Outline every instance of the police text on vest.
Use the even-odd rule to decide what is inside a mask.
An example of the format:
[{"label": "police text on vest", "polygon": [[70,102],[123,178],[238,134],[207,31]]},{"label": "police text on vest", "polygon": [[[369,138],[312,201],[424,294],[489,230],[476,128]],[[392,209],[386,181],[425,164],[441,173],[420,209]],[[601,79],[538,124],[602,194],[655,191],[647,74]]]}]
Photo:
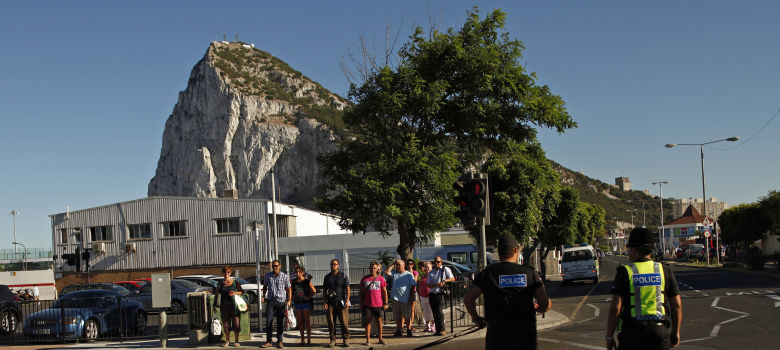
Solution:
[{"label": "police text on vest", "polygon": [[527,274],[516,274],[514,275],[499,275],[499,288],[522,287],[527,287]]},{"label": "police text on vest", "polygon": [[661,286],[662,282],[661,274],[657,273],[652,273],[650,274],[639,274],[633,275],[632,280],[634,285],[639,287],[656,286]]}]

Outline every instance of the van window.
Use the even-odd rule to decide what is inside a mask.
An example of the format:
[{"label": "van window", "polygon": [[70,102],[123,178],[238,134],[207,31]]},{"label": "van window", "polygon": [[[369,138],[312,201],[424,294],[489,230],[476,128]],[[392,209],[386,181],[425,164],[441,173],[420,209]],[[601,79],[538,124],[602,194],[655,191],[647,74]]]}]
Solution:
[{"label": "van window", "polygon": [[570,262],[588,260],[593,260],[594,258],[590,250],[575,250],[573,251],[565,251],[563,257],[562,262]]},{"label": "van window", "polygon": [[448,260],[452,261],[456,263],[464,264],[467,263],[467,253],[463,252],[455,252],[453,253],[448,253]]}]

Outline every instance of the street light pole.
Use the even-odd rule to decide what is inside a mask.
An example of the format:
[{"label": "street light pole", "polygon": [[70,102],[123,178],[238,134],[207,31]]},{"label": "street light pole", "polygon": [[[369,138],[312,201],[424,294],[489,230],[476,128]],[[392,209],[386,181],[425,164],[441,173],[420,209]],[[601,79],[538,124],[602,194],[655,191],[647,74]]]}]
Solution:
[{"label": "street light pole", "polygon": [[[680,145],[700,146],[701,171],[702,183],[703,204],[702,209],[704,213],[705,219],[709,216],[707,214],[706,195],[706,191],[704,171],[704,167],[703,146],[714,143],[725,141],[734,142],[739,140],[739,137],[729,137],[731,138],[722,139],[703,143],[685,144],[666,144],[665,147],[670,148]],[[719,265],[719,232],[716,232],[716,265]],[[709,257],[709,240],[706,245],[707,265],[710,266]]]},{"label": "street light pole", "polygon": [[652,182],[653,185],[659,185],[659,189],[660,207],[661,213],[660,217],[661,221],[661,230],[659,234],[659,240],[661,248],[664,253],[666,251],[665,242],[665,231],[664,224],[663,203],[663,199],[662,188],[663,184],[668,184],[668,181],[659,181],[657,182]]},{"label": "street light pole", "polygon": [[14,238],[13,242],[14,246],[14,258],[16,258],[17,252],[17,246],[16,229],[16,225],[15,218],[17,214],[18,216],[18,211],[14,210],[13,209],[10,213],[11,216],[12,214],[13,220],[13,230]]}]

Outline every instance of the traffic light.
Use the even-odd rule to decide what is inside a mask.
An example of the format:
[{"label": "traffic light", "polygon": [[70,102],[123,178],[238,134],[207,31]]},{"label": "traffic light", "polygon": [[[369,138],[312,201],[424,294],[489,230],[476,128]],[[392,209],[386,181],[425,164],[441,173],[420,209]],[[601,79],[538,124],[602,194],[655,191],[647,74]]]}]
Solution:
[{"label": "traffic light", "polygon": [[486,178],[473,178],[463,179],[453,184],[453,188],[459,192],[457,197],[454,200],[459,209],[455,214],[461,221],[464,227],[469,228],[477,225],[477,218],[483,218],[487,216],[488,206],[488,202],[487,195],[488,191]]},{"label": "traffic light", "polygon": [[475,217],[484,218],[488,209],[487,192],[487,179],[481,178],[468,180],[467,189],[471,193],[472,197],[468,205],[470,213]]}]

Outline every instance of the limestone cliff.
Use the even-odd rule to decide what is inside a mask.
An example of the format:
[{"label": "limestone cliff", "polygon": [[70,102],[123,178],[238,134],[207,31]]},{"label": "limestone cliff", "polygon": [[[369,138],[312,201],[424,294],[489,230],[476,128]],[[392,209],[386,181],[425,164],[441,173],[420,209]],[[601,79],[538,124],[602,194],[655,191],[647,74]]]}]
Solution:
[{"label": "limestone cliff", "polygon": [[178,101],[166,123],[160,157],[155,175],[149,184],[148,195],[216,197],[226,189],[237,189],[240,198],[271,198],[270,169],[275,167],[278,190],[282,202],[310,207],[319,181],[319,169],[316,159],[317,155],[334,147],[334,131],[341,126],[341,113],[347,102],[291,68],[281,60],[251,46],[238,42],[212,42],[204,57],[193,68],[186,90],[180,92]]}]

